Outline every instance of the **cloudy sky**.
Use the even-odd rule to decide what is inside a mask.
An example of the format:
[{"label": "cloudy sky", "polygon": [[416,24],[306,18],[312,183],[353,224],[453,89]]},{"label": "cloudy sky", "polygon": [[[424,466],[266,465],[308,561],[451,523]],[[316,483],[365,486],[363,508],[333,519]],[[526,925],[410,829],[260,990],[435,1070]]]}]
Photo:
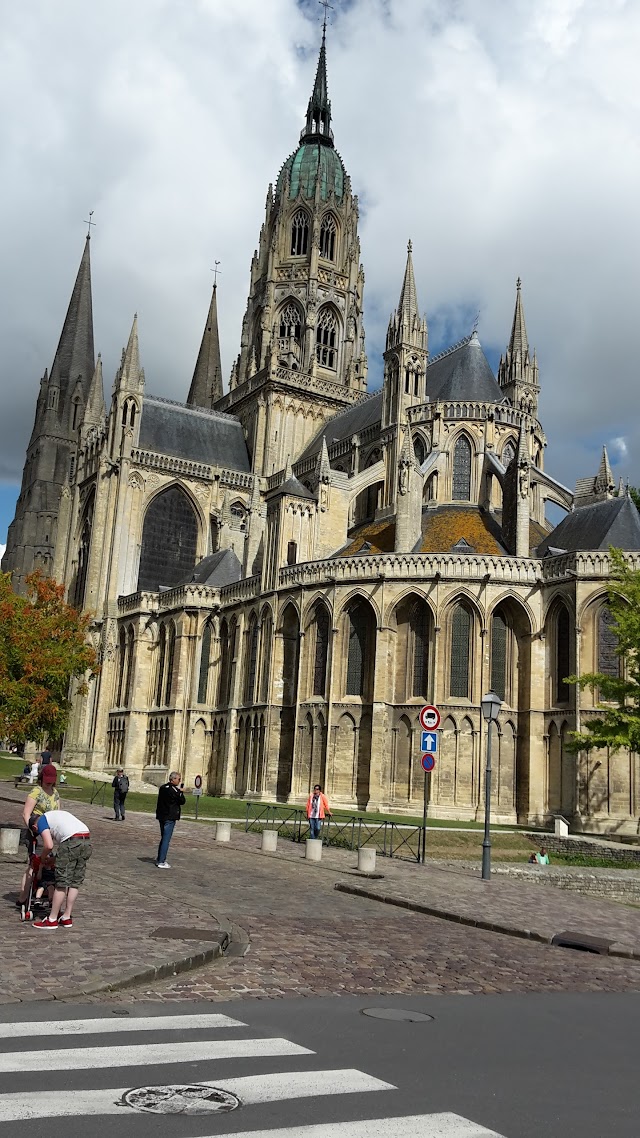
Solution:
[{"label": "cloudy sky", "polygon": [[[362,204],[361,235],[371,387],[380,385],[379,355],[390,309],[397,303],[408,237],[412,238],[420,301],[427,314],[433,354],[469,331],[479,310],[479,336],[494,367],[509,335],[517,275],[521,275],[530,343],[537,348],[542,388],[541,417],[548,436],[547,469],[567,484],[596,470],[602,444],[607,443],[615,474],[640,483],[638,371],[634,345],[639,296],[640,104],[637,61],[640,50],[640,6],[636,0],[335,0],[327,42],[335,138]],[[315,0],[62,0],[0,1],[0,169],[3,191],[0,236],[3,303],[0,307],[0,544],[13,512],[40,376],[51,363],[80,256],[89,209],[95,210],[92,249],[95,334],[110,386],[135,310],[139,314],[142,357],[150,392],[185,399],[208,306],[214,261],[220,261],[219,312],[225,373],[237,351],[250,262],[262,219],[267,186],[296,145],[314,75],[322,12]]]}]

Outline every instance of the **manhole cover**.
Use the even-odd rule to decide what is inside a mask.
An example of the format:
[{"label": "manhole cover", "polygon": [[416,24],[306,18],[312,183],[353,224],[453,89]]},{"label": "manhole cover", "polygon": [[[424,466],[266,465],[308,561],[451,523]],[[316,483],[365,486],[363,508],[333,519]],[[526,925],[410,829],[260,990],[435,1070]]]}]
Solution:
[{"label": "manhole cover", "polygon": [[194,1084],[176,1084],[172,1085],[142,1087],[130,1090],[123,1097],[123,1104],[137,1111],[156,1114],[187,1115],[200,1115],[232,1111],[240,1105],[240,1100],[232,1093],[210,1086]]},{"label": "manhole cover", "polygon": [[395,1021],[416,1022],[423,1022],[432,1021],[434,1017],[424,1013],[402,1009],[390,1008],[369,1008],[362,1010],[362,1014],[372,1018]]}]

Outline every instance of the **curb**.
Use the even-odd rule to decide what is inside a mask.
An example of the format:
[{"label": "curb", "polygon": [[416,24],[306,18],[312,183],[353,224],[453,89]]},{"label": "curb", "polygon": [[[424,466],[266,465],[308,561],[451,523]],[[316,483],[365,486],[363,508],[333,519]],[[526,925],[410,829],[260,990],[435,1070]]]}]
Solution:
[{"label": "curb", "polygon": [[62,989],[53,994],[37,995],[30,997],[20,997],[0,998],[0,1004],[9,1003],[33,1003],[76,1000],[82,997],[107,992],[115,992],[139,985],[164,979],[193,970],[211,962],[215,959],[226,955],[231,945],[231,937],[229,932],[223,931],[219,934],[218,943],[214,946],[157,966],[144,968],[123,973],[113,981],[104,981],[73,988]]},{"label": "curb", "polygon": [[[467,917],[449,910],[383,894],[344,882],[337,882],[334,887],[339,892],[361,897],[463,925],[522,939],[531,940],[540,943],[551,945],[555,934],[549,935],[518,927]],[[640,950],[614,942],[609,945],[608,956],[640,961]]]}]

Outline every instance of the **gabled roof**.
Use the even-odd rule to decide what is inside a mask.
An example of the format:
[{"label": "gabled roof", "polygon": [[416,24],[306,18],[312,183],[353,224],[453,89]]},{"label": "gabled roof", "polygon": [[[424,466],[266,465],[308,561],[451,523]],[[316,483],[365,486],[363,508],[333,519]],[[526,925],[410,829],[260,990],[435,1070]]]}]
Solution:
[{"label": "gabled roof", "polygon": [[469,338],[433,360],[427,367],[426,380],[426,390],[429,401],[458,400],[467,400],[503,403],[504,397],[487,360],[475,331]]},{"label": "gabled roof", "polygon": [[164,454],[248,473],[250,465],[241,423],[235,417],[218,412],[192,407],[148,395],[144,400],[141,418],[139,445],[141,449],[147,449]]},{"label": "gabled roof", "polygon": [[551,533],[538,546],[538,555],[543,556],[551,550],[566,552],[608,550],[610,546],[627,551],[640,551],[640,516],[631,498],[624,495],[577,508],[567,515]]},{"label": "gabled roof", "polygon": [[310,499],[314,499],[314,495],[300,482],[296,476],[292,475],[273,491],[271,493],[270,497],[274,497],[285,494],[301,498]]},{"label": "gabled roof", "polygon": [[224,549],[207,556],[196,565],[191,573],[180,584],[198,583],[209,586],[218,587],[233,583],[241,579],[242,573],[242,566],[233,549]]},{"label": "gabled roof", "polygon": [[361,402],[339,413],[330,419],[310,443],[296,462],[317,454],[321,447],[323,436],[329,448],[334,440],[342,440],[360,432],[381,420],[382,392],[381,390]]}]

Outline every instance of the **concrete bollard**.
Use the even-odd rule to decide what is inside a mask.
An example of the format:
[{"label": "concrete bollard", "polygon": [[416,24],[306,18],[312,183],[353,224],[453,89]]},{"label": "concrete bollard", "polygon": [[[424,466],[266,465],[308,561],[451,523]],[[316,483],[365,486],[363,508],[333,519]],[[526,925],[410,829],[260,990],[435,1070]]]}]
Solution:
[{"label": "concrete bollard", "polygon": [[322,840],[307,838],[305,856],[306,860],[319,862],[321,860],[322,852]]},{"label": "concrete bollard", "polygon": [[262,832],[262,837],[261,848],[262,852],[274,853],[277,849],[278,831],[275,829],[265,829]]},{"label": "concrete bollard", "polygon": [[8,855],[17,855],[19,851],[21,831],[19,827],[0,827],[0,853]]},{"label": "concrete bollard", "polygon": [[231,834],[231,822],[222,822],[218,821],[216,825],[216,829],[215,840],[219,842],[229,842]]},{"label": "concrete bollard", "polygon": [[372,848],[364,848],[362,847],[358,849],[358,871],[365,873],[374,873],[376,868],[376,850]]}]

